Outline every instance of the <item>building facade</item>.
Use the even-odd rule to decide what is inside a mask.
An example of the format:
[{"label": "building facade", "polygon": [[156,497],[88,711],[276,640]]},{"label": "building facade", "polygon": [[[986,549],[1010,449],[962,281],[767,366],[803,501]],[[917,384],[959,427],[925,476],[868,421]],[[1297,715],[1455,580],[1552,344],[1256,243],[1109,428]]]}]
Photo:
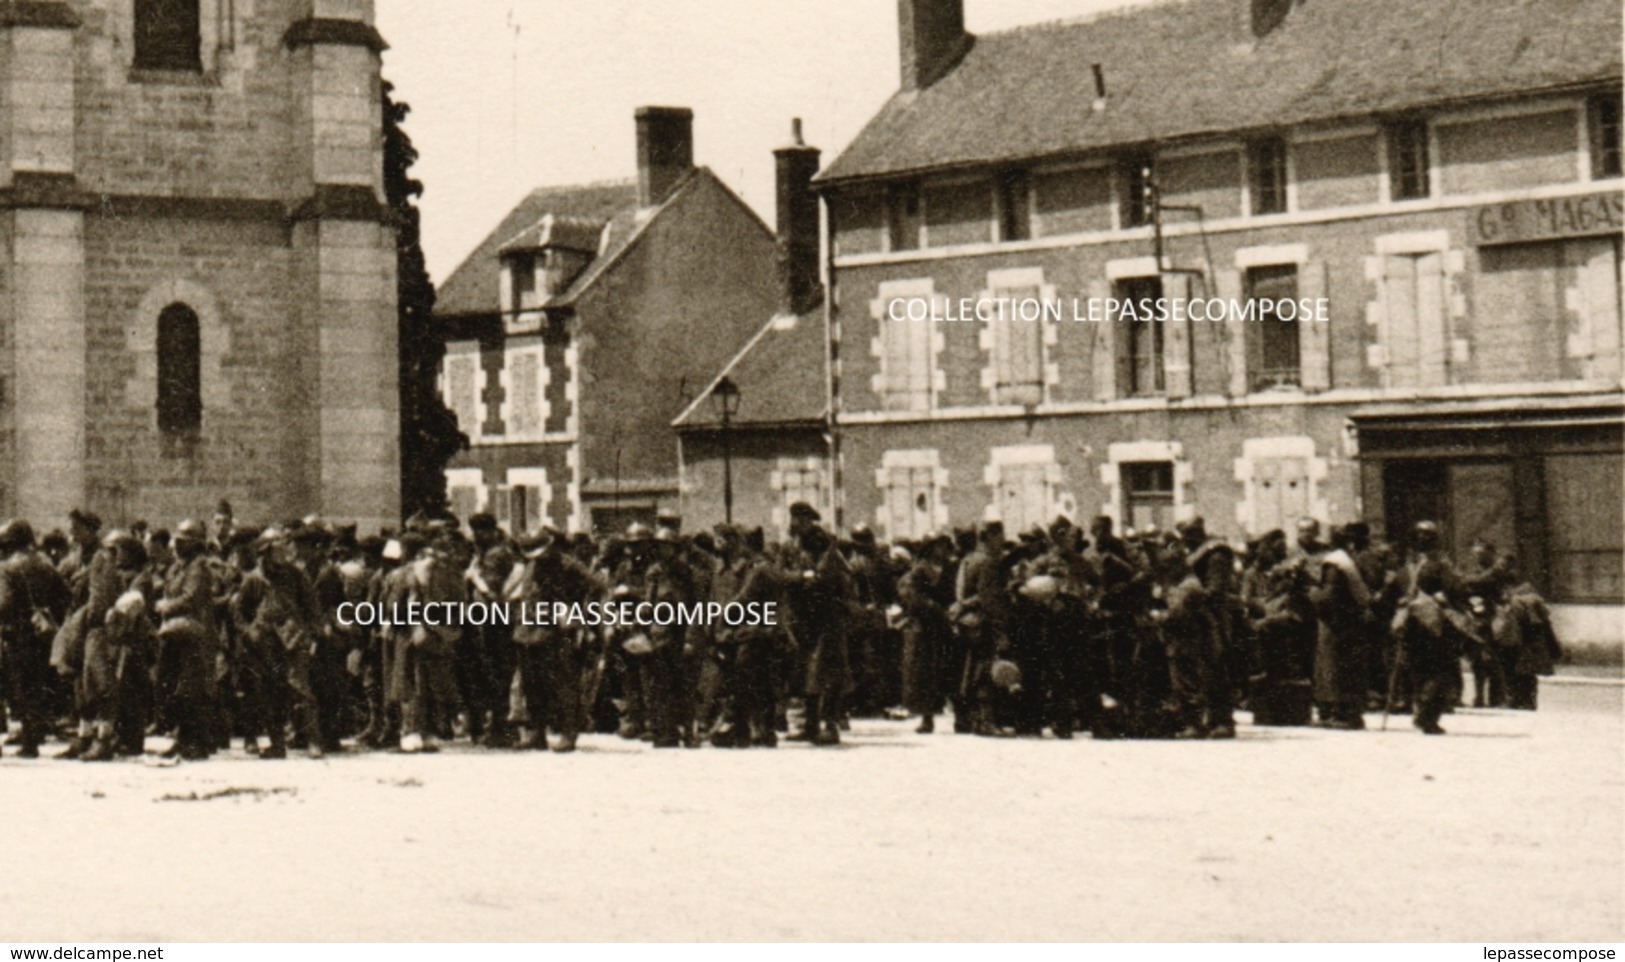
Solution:
[{"label": "building facade", "polygon": [[[1587,0],[1556,10],[1516,3],[1460,16],[1420,0],[1191,0],[983,36],[966,34],[958,0],[900,0],[902,88],[818,180],[829,216],[843,518],[900,539],[992,517],[1019,531],[1055,518],[1107,515],[1125,527],[1164,526],[1200,514],[1212,530],[1237,539],[1312,517],[1332,523],[1362,518],[1400,544],[1415,520],[1436,519],[1459,557],[1476,538],[1506,549],[1557,605],[1566,638],[1619,646],[1625,570],[1621,517],[1621,324],[1620,19],[1617,3]],[[1310,321],[1194,316],[1201,299],[1252,307],[1289,300]],[[1192,309],[1148,322],[1141,307],[1160,298]]]},{"label": "building facade", "polygon": [[653,522],[659,513],[681,510],[677,442],[670,424],[773,309],[775,250],[772,231],[708,169],[693,165],[692,116],[687,109],[646,107],[637,111],[638,177],[636,181],[537,190],[516,208],[442,285],[436,313],[448,345],[441,376],[441,393],[471,445],[446,468],[451,509],[460,516],[487,510],[514,533],[550,526],[565,530],[619,531],[634,519]]},{"label": "building facade", "polygon": [[278,518],[315,512],[372,526],[399,521],[394,229],[382,200],[380,50],[369,0],[262,0],[254,4],[164,0],[79,0],[0,5],[0,291],[0,512],[59,525],[72,507],[89,506],[111,521],[197,516],[228,497],[241,517]]}]

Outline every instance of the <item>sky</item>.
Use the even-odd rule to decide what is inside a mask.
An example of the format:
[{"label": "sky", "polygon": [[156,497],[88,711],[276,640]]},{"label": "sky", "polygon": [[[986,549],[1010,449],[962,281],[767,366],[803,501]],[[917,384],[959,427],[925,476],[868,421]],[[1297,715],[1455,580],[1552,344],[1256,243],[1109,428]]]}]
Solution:
[{"label": "sky", "polygon": [[[536,187],[625,179],[635,176],[633,111],[640,105],[672,105],[693,108],[696,163],[709,166],[772,225],[774,148],[788,143],[791,117],[803,118],[806,143],[822,148],[826,166],[898,87],[896,4],[891,0],[457,0],[376,0],[377,26],[391,47],[384,55],[384,75],[412,110],[405,127],[421,156],[413,174],[422,181],[423,244],[432,279],[440,283],[520,199]],[[978,33],[1080,16],[1145,0],[965,0],[967,29]]]}]

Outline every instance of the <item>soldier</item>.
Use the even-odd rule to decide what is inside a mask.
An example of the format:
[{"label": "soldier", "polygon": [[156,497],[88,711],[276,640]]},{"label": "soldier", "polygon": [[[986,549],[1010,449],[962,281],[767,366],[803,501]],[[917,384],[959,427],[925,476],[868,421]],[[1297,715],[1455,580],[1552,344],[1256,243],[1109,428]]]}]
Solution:
[{"label": "soldier", "polygon": [[[724,713],[710,740],[719,747],[776,747],[777,737],[774,727],[774,686],[773,669],[776,648],[782,643],[782,629],[775,625],[744,624],[735,626],[723,625],[717,626],[716,655],[723,672]],[[713,599],[721,604],[758,605],[774,604],[782,610],[782,576],[764,555],[764,534],[759,527],[744,533],[730,526],[719,530],[719,543],[723,564],[715,579]]]},{"label": "soldier", "polygon": [[1471,546],[1470,567],[1462,573],[1462,589],[1466,603],[1479,630],[1468,653],[1473,675],[1473,708],[1503,707],[1507,702],[1506,673],[1493,633],[1494,624],[1508,584],[1494,545],[1478,538]]},{"label": "soldier", "polygon": [[1393,627],[1400,648],[1395,671],[1408,671],[1417,704],[1412,723],[1426,735],[1445,735],[1439,724],[1440,715],[1454,707],[1459,697],[1461,684],[1460,660],[1464,639],[1456,623],[1453,599],[1459,596],[1460,583],[1451,564],[1441,553],[1438,526],[1431,520],[1420,521],[1414,526],[1405,574],[1406,593]]},{"label": "soldier", "polygon": [[[401,751],[409,753],[438,751],[439,736],[450,731],[450,721],[457,709],[454,661],[462,630],[445,607],[434,625],[425,621],[403,626],[398,632],[396,671],[398,676],[401,708]],[[442,528],[435,531],[435,541],[420,541],[413,545],[415,555],[404,555],[402,564],[404,596],[400,610],[415,602],[426,606],[451,606],[459,610],[466,599],[462,567],[452,559],[449,530]]]},{"label": "soldier", "polygon": [[583,703],[582,683],[584,672],[597,660],[598,647],[592,644],[595,636],[584,626],[555,622],[553,605],[582,605],[603,598],[604,586],[592,572],[573,557],[565,540],[546,531],[522,539],[518,547],[529,565],[517,599],[529,613],[513,631],[519,682],[529,723],[517,747],[528,750],[546,750],[549,721],[558,729],[560,737],[553,750],[564,754],[575,750],[580,729],[589,707]]},{"label": "soldier", "polygon": [[1236,652],[1246,644],[1246,627],[1243,609],[1234,594],[1234,551],[1221,541],[1206,541],[1186,559],[1189,573],[1170,591],[1165,628],[1176,696],[1180,704],[1185,725],[1178,737],[1222,739],[1235,738],[1231,699],[1234,686],[1230,671]]},{"label": "soldier", "polygon": [[[514,739],[508,720],[508,693],[515,669],[514,628],[491,618],[485,626],[470,629],[465,642],[465,672],[471,676],[466,687],[471,738],[477,738],[488,747],[512,747]],[[473,541],[474,557],[466,574],[473,601],[496,606],[504,601],[503,590],[518,561],[514,548],[492,514],[482,512],[471,516],[468,522]],[[478,730],[482,725],[486,726],[482,737]]]},{"label": "soldier", "polygon": [[1001,522],[991,521],[983,524],[977,535],[976,549],[961,562],[955,586],[956,602],[949,614],[963,634],[966,651],[960,687],[960,697],[972,719],[972,732],[988,737],[997,734],[994,703],[995,693],[990,674],[994,657],[1008,650],[1009,607],[1004,527]]},{"label": "soldier", "polygon": [[[323,757],[320,715],[321,705],[312,685],[310,673],[320,616],[309,579],[291,557],[285,532],[271,528],[253,542],[256,567],[245,575],[230,608],[240,641],[245,688],[253,707],[245,733],[245,748],[268,760],[286,758],[286,733],[290,717],[294,720],[296,737],[313,759]],[[259,751],[256,740],[263,734],[268,738],[268,747]]]},{"label": "soldier", "polygon": [[1311,721],[1313,663],[1318,627],[1310,592],[1310,578],[1303,565],[1290,559],[1286,535],[1281,529],[1272,529],[1256,541],[1243,581],[1242,598],[1248,610],[1259,651],[1261,679],[1252,689],[1251,700],[1256,725],[1308,725]]},{"label": "soldier", "polygon": [[167,715],[175,729],[175,742],[164,756],[200,761],[213,753],[216,744],[214,711],[219,640],[214,617],[215,596],[212,571],[207,558],[207,534],[201,522],[189,519],[178,525],[173,538],[174,561],[164,577],[163,593],[155,608],[162,621],[159,630],[159,696],[170,706]]},{"label": "soldier", "polygon": [[1370,591],[1350,549],[1355,547],[1347,529],[1334,528],[1332,546],[1317,556],[1310,595],[1318,621],[1314,666],[1314,695],[1322,727],[1355,730],[1364,729],[1366,645],[1369,632]]},{"label": "soldier", "polygon": [[948,608],[954,602],[950,574],[953,544],[947,535],[934,535],[926,539],[912,565],[899,581],[897,591],[903,614],[903,706],[908,712],[921,716],[917,732],[924,735],[934,732],[935,716],[943,710],[945,693],[951,690],[954,673],[951,660],[952,642]]},{"label": "soldier", "polygon": [[802,526],[798,544],[810,567],[803,569],[796,589],[801,597],[794,628],[805,650],[805,721],[802,732],[789,737],[821,746],[839,744],[839,723],[844,714],[844,701],[852,683],[848,650],[849,610],[856,597],[849,568],[834,537],[814,522]]},{"label": "soldier", "polygon": [[69,610],[69,588],[48,562],[35,550],[33,529],[25,520],[13,520],[0,527],[0,656],[3,660],[10,704],[21,721],[19,757],[39,758],[39,745],[47,735],[50,719],[51,645]]}]

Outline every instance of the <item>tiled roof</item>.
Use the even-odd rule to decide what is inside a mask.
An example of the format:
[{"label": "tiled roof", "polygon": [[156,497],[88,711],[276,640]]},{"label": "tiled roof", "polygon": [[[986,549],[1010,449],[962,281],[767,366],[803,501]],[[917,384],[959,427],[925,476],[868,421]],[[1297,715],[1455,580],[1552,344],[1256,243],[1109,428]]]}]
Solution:
[{"label": "tiled roof", "polygon": [[780,315],[770,319],[673,423],[677,428],[703,428],[719,426],[721,420],[709,396],[712,389],[725,375],[739,388],[740,406],[732,422],[740,427],[782,425],[824,421],[828,409],[826,389],[826,344],[824,314],[821,308],[799,315]]},{"label": "tiled roof", "polygon": [[600,261],[629,238],[637,204],[637,186],[634,180],[536,189],[516,206],[438,287],[435,312],[439,315],[491,313],[499,310],[499,250],[523,233],[537,227],[545,216],[611,223],[609,237],[599,256]]},{"label": "tiled roof", "polygon": [[[1122,145],[1414,109],[1436,104],[1620,79],[1622,21],[1620,0],[1297,0],[1277,28],[1256,41],[1244,28],[1246,0],[1176,0],[1099,16],[981,35],[955,67],[926,90],[896,93],[844,152],[818,177],[821,182],[1079,153]],[[1104,108],[1096,112],[1092,63],[1102,65],[1107,94]]]}]

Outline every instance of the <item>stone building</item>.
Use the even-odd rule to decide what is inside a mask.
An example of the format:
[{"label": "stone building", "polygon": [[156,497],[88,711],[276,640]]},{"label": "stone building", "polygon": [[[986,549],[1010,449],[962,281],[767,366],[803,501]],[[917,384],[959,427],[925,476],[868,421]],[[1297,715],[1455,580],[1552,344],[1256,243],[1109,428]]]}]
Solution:
[{"label": "stone building", "polygon": [[[820,151],[802,142],[800,120],[793,122],[791,142],[775,151],[779,299],[773,313],[673,422],[678,434],[681,469],[681,510],[686,523],[703,528],[729,519],[744,526],[761,526],[770,537],[787,535],[790,506],[804,501],[827,515],[835,503],[829,469],[827,339],[821,269],[820,211],[810,180],[818,171]],[[726,426],[723,405],[729,407]]]},{"label": "stone building", "polygon": [[685,108],[645,107],[637,110],[637,180],[617,183],[539,189],[524,199],[441,285],[435,315],[448,345],[441,376],[442,396],[472,444],[446,468],[448,491],[454,514],[489,511],[514,533],[549,525],[562,529],[612,531],[680,509],[677,443],[670,422],[773,310],[775,249],[772,232],[710,169],[693,164],[692,113]]},{"label": "stone building", "polygon": [[398,521],[394,237],[382,199],[380,50],[369,0],[76,0],[0,4],[0,416],[0,512],[52,526],[81,504],[116,522],[141,517],[164,523],[207,512],[219,497],[230,498],[242,518],[269,519],[316,512],[369,526]]},{"label": "stone building", "polygon": [[[1566,638],[1619,646],[1625,570],[1621,517],[1621,17],[1617,0],[1454,5],[1418,0],[1184,0],[979,36],[965,32],[960,0],[899,0],[902,87],[816,181],[830,214],[840,480],[846,523],[868,522],[893,539],[994,517],[1017,531],[1056,517],[1107,514],[1124,526],[1166,525],[1199,513],[1211,529],[1234,539],[1313,516],[1333,523],[1361,518],[1401,544],[1416,519],[1437,519],[1459,556],[1479,537],[1511,551],[1556,605]],[[1120,302],[1156,299],[1323,300],[1327,322],[1132,320]],[[978,304],[1056,304],[1058,317],[977,319]]]}]

